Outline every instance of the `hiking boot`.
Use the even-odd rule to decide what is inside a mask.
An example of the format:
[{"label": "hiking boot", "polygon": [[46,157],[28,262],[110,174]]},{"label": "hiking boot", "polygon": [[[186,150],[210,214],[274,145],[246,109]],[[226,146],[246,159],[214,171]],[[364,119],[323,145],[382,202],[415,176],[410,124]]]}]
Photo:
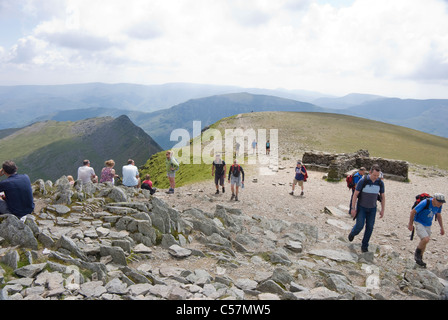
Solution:
[{"label": "hiking boot", "polygon": [[225,187],[222,187],[222,193],[225,193]]},{"label": "hiking boot", "polygon": [[295,193],[293,192],[288,193],[291,195],[292,195]]},{"label": "hiking boot", "polygon": [[426,263],[424,263],[422,259],[423,257],[422,250],[417,248],[415,252],[414,257],[415,260],[418,265],[424,268],[426,268]]},{"label": "hiking boot", "polygon": [[300,195],[303,196],[304,194],[303,190]]},{"label": "hiking boot", "polygon": [[232,200],[235,198],[235,194],[232,194],[231,198],[229,199]]},{"label": "hiking boot", "polygon": [[235,201],[238,201],[238,196],[235,196]]},{"label": "hiking boot", "polygon": [[216,190],[215,194],[219,194],[219,190]]},{"label": "hiking boot", "polygon": [[368,252],[368,248],[361,247],[362,254],[363,253],[367,253]]},{"label": "hiking boot", "polygon": [[354,234],[353,236],[351,232],[348,236],[348,239],[351,243],[354,239]]}]

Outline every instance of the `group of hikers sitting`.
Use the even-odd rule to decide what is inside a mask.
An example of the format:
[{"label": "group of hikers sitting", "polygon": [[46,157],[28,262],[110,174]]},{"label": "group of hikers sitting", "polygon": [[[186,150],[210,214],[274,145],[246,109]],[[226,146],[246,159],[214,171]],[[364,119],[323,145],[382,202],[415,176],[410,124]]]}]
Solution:
[{"label": "group of hikers sitting", "polygon": [[[109,160],[105,161],[105,165],[102,170],[100,180],[91,166],[90,161],[86,159],[81,167],[78,168],[77,175],[77,180],[81,181],[81,183],[88,183],[89,181],[95,183],[109,183],[115,184],[116,180],[121,178],[117,175],[114,168],[115,164],[115,160]],[[121,183],[125,186],[145,189],[150,190],[150,194],[154,194],[156,191],[148,173],[145,177],[145,180],[142,182],[137,168],[133,159],[129,159],[126,166],[125,164],[122,168],[122,175],[123,175]],[[72,185],[75,183],[73,177],[69,175],[68,179]]]},{"label": "group of hikers sitting", "polygon": [[[368,252],[369,241],[373,231],[377,210],[377,202],[381,202],[380,219],[384,216],[386,200],[384,183],[381,170],[378,165],[374,165],[366,175],[366,168],[360,168],[358,172],[348,177],[347,185],[352,191],[349,214],[357,221],[347,237],[350,242],[365,228],[364,234],[361,245],[362,252]],[[12,161],[5,161],[0,170],[0,176],[7,176],[4,180],[0,181],[0,214],[11,214],[21,218],[33,212],[34,208],[33,194],[29,177],[25,174],[18,174],[16,164]],[[432,196],[426,193],[417,196],[414,205],[411,209],[408,227],[413,236],[414,232],[420,237],[420,241],[415,252],[414,258],[417,264],[424,267],[423,254],[430,239],[433,217],[439,223],[441,236],[445,233],[442,220],[442,205],[446,202],[444,194],[436,193]],[[212,174],[216,188],[216,194],[220,193],[219,186],[224,194],[226,174],[231,187],[232,194],[230,200],[238,201],[239,187],[244,188],[245,172],[235,159],[228,172],[225,161],[218,154],[212,164]],[[110,182],[115,184],[115,179],[119,178],[114,169],[115,164],[113,160],[106,161],[99,180],[88,160],[84,160],[83,165],[78,168],[78,179],[83,183],[91,182],[100,183]],[[123,176],[122,181],[123,186],[148,189],[152,195],[156,190],[148,174],[142,183],[134,160],[130,159],[122,169]],[[165,163],[170,186],[167,194],[174,194],[176,173],[179,169],[179,163],[175,158],[172,151],[167,151]],[[301,188],[301,197],[304,193],[303,182],[307,181],[308,175],[306,168],[299,159],[295,168],[294,177],[290,194],[294,196],[294,189],[297,183]],[[74,183],[73,177],[69,176],[69,180]]]}]

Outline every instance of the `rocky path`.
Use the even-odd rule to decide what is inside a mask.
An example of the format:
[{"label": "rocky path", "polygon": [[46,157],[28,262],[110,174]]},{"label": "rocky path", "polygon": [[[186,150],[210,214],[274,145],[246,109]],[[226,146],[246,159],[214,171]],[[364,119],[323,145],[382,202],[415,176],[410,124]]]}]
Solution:
[{"label": "rocky path", "polygon": [[447,299],[448,262],[448,235],[440,236],[438,225],[433,226],[433,235],[424,258],[428,269],[418,268],[412,258],[418,240],[410,241],[407,226],[410,209],[416,194],[423,193],[448,192],[446,172],[428,168],[412,167],[409,184],[386,180],[386,211],[384,219],[377,219],[368,254],[360,251],[361,235],[349,243],[347,236],[354,222],[347,213],[350,194],[344,182],[330,183],[323,180],[324,173],[310,171],[303,196],[289,194],[294,173],[295,159],[285,160],[280,156],[278,166],[242,164],[246,171],[245,188],[240,190],[239,201],[230,201],[230,186],[226,183],[226,193],[215,194],[212,176],[208,181],[177,188],[174,194],[167,194],[162,189],[153,196],[144,190],[104,184],[70,185],[65,176],[55,182],[36,181],[33,185],[37,207],[35,214],[22,221],[12,216],[0,216],[0,300],[279,300],[315,300],[334,299],[363,300],[386,299],[397,300],[430,299]]}]

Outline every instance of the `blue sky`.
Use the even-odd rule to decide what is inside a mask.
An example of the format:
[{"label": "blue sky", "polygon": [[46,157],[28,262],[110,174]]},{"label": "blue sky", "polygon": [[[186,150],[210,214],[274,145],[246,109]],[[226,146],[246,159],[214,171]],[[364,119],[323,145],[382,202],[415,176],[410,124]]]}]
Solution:
[{"label": "blue sky", "polygon": [[303,89],[341,96],[353,92],[367,93],[406,98],[448,98],[448,2],[443,0],[343,0],[335,1],[313,0],[130,0],[0,0],[0,85],[37,84],[58,84],[92,82],[158,84],[172,82],[186,82],[235,85],[246,87]]}]

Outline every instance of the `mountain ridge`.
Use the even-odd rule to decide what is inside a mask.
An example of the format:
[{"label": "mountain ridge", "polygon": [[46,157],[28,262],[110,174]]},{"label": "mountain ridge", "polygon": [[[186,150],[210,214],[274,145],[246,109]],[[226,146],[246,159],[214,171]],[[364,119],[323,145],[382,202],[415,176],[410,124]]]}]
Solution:
[{"label": "mountain ridge", "polygon": [[63,175],[72,175],[76,178],[78,168],[84,159],[89,159],[98,176],[106,160],[115,159],[117,173],[121,175],[121,167],[126,164],[128,158],[133,158],[137,163],[143,163],[153,154],[162,150],[156,142],[140,128],[134,125],[128,117],[124,115],[114,119],[110,117],[88,119],[75,122],[60,122],[52,121],[36,123],[12,134],[0,140],[0,158],[14,160],[19,167],[21,172],[27,173],[33,181],[38,178],[54,180]]}]

